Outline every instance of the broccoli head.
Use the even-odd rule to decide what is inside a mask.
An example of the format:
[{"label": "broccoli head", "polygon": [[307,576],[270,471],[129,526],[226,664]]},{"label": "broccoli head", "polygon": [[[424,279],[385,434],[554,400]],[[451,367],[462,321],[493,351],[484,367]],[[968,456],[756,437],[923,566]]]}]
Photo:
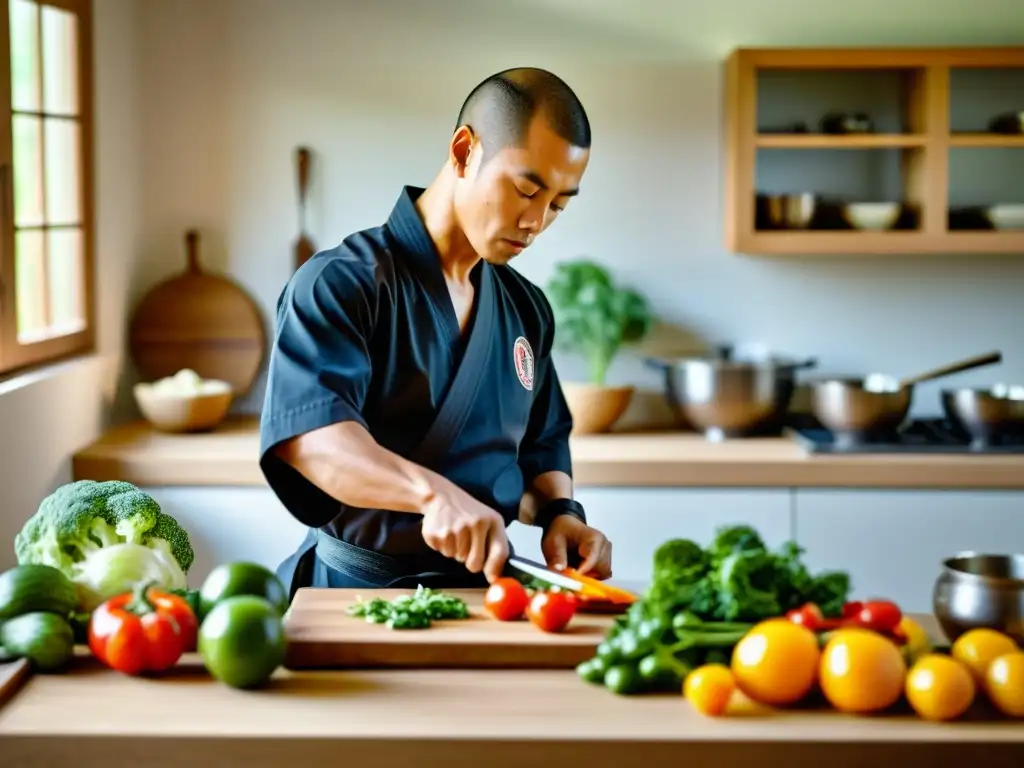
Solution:
[{"label": "broccoli head", "polygon": [[655,551],[653,558],[654,580],[670,579],[675,582],[696,582],[704,572],[707,567],[707,560],[704,550],[696,543],[688,539],[675,538],[664,542]]},{"label": "broccoli head", "polygon": [[98,550],[118,543],[133,543],[161,550],[173,556],[183,572],[187,573],[194,560],[194,552],[187,533],[173,517],[163,512],[156,500],[130,482],[81,480],[62,485],[43,500],[35,514],[28,519],[15,538],[15,553],[19,563],[40,563],[57,567],[70,576],[76,565]]},{"label": "broccoli head", "polygon": [[749,525],[735,525],[723,526],[717,529],[715,537],[709,548],[710,560],[713,568],[721,567],[724,560],[737,552],[766,551],[766,546],[758,531]]}]

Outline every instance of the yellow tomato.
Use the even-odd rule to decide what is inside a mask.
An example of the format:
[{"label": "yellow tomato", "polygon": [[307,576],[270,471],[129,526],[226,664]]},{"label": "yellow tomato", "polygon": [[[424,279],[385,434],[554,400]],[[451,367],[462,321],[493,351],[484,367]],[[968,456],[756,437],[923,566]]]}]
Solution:
[{"label": "yellow tomato", "polygon": [[968,631],[955,640],[951,647],[951,655],[956,659],[967,665],[974,677],[977,684],[981,685],[985,682],[987,668],[994,659],[1005,654],[1018,650],[1017,646],[1013,639],[1006,635],[993,629],[983,628],[976,628]]},{"label": "yellow tomato", "polygon": [[910,665],[926,654],[932,651],[933,647],[931,639],[926,630],[917,622],[904,614],[898,628],[908,640],[903,648],[906,661]]},{"label": "yellow tomato", "polygon": [[841,711],[853,713],[877,712],[893,705],[902,696],[906,675],[906,666],[903,656],[895,643],[878,633],[860,628],[847,628],[833,632],[822,653],[819,680],[822,692],[831,705]]},{"label": "yellow tomato", "polygon": [[988,667],[985,680],[985,689],[991,702],[999,711],[1008,716],[1018,718],[1024,718],[1024,652],[1018,650],[996,657]]},{"label": "yellow tomato", "polygon": [[820,650],[816,635],[809,629],[785,619],[769,619],[754,626],[736,645],[732,658],[732,669],[738,688],[753,701],[769,705],[785,705],[797,702],[809,693],[816,681]]},{"label": "yellow tomato", "polygon": [[684,698],[689,701],[695,710],[701,714],[709,716],[718,716],[724,713],[735,690],[735,679],[730,668],[722,664],[709,664],[699,667],[686,676],[683,689]]},{"label": "yellow tomato", "polygon": [[976,691],[975,681],[966,665],[948,656],[937,654],[926,654],[915,663],[907,675],[905,690],[908,703],[918,715],[927,720],[941,721],[952,720],[962,715],[972,705]]}]

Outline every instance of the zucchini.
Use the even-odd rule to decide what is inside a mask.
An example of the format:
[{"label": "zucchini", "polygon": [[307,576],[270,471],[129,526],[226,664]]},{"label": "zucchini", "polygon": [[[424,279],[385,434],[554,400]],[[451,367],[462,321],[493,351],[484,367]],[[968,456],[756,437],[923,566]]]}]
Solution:
[{"label": "zucchini", "polygon": [[77,591],[73,582],[60,570],[52,566],[40,564],[23,564],[14,567],[0,574],[0,622],[23,614],[35,612],[48,612],[67,618],[77,605]]},{"label": "zucchini", "polygon": [[68,620],[54,613],[44,612],[31,612],[6,620],[0,628],[0,644],[9,657],[28,659],[36,670],[42,672],[57,671],[66,665],[74,655],[74,637],[72,628]]}]

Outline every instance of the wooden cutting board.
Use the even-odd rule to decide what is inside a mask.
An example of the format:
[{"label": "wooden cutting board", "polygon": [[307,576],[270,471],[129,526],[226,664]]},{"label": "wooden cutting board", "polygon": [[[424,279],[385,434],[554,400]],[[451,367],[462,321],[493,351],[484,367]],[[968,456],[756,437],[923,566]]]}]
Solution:
[{"label": "wooden cutting board", "polygon": [[0,708],[15,695],[31,674],[31,664],[23,658],[12,662],[0,663]]},{"label": "wooden cutting board", "polygon": [[371,590],[304,588],[297,592],[284,621],[288,648],[284,666],[290,669],[329,668],[481,668],[570,669],[592,656],[614,621],[614,616],[577,613],[563,633],[545,633],[527,621],[503,622],[492,619],[483,608],[483,590],[445,590],[466,600],[472,615],[467,619],[436,622],[428,629],[394,630],[345,614],[361,595],[366,600],[376,596],[391,600],[412,590]]},{"label": "wooden cutting board", "polygon": [[203,378],[224,380],[230,384],[237,397],[247,394],[261,369],[266,350],[267,338],[262,314],[254,299],[234,279],[204,271],[201,265],[199,234],[196,229],[185,233],[186,267],[184,271],[160,283],[148,291],[134,311],[129,328],[130,353],[144,381],[152,381],[175,374],[182,369],[192,369]]}]

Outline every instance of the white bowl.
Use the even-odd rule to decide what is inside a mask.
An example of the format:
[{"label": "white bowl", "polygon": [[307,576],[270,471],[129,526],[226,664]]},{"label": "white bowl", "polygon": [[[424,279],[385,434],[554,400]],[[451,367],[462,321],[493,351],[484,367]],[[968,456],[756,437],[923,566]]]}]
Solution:
[{"label": "white bowl", "polygon": [[855,203],[843,205],[842,212],[844,217],[854,229],[880,231],[890,229],[898,219],[903,206],[899,203],[886,202],[882,203]]},{"label": "white bowl", "polygon": [[144,418],[160,431],[177,433],[206,431],[215,428],[226,416],[234,396],[230,383],[210,379],[196,380],[189,386],[173,386],[173,376],[153,383],[139,383],[132,388],[135,400]]},{"label": "white bowl", "polygon": [[1024,204],[1003,204],[988,207],[985,211],[986,217],[997,230],[1019,230],[1024,229]]}]

